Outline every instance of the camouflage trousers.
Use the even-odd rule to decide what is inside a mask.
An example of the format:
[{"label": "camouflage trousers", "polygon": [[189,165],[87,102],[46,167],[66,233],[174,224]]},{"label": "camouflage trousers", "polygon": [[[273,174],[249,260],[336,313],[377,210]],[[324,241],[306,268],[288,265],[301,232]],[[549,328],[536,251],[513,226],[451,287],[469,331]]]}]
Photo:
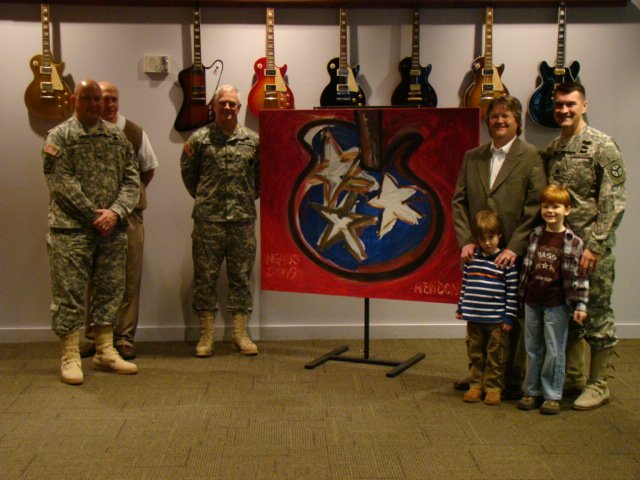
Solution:
[{"label": "camouflage trousers", "polygon": [[476,322],[467,322],[467,336],[466,340],[469,362],[469,383],[471,388],[483,390],[490,388],[497,388],[501,390],[505,389],[505,373],[506,363],[509,356],[509,332],[502,331],[501,323],[491,324]]},{"label": "camouflage trousers", "polygon": [[97,231],[85,230],[51,229],[47,236],[53,299],[51,306],[53,331],[59,336],[65,336],[82,326],[85,318],[85,297],[89,283],[92,282],[92,294],[88,307],[96,325],[112,325],[117,322],[124,291],[126,256],[127,247],[125,230],[117,227],[110,237],[102,237]]},{"label": "camouflage trousers", "polygon": [[194,291],[192,307],[195,312],[215,312],[217,301],[216,287],[223,261],[226,260],[226,268],[228,284],[227,310],[231,312],[239,312],[250,313],[252,309],[252,301],[250,287],[250,278],[255,260],[256,250],[255,221],[249,222],[195,222],[192,237],[192,252],[194,264]]},{"label": "camouflage trousers", "polygon": [[589,292],[588,315],[583,328],[574,322],[570,322],[569,336],[574,339],[583,337],[594,350],[601,350],[615,346],[617,342],[614,314],[611,304],[611,299],[615,274],[615,257],[609,248],[600,258],[596,268],[589,278]]}]

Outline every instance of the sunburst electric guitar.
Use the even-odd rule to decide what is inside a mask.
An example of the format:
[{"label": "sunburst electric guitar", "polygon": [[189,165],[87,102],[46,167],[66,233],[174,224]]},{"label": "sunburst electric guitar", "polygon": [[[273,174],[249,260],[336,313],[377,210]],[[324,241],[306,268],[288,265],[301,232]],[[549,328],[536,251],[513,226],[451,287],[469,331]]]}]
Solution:
[{"label": "sunburst electric guitar", "polygon": [[346,8],[340,8],[340,56],[329,61],[327,66],[327,70],[331,78],[330,82],[324,89],[321,95],[320,101],[320,105],[324,107],[353,107],[364,106],[366,102],[365,94],[360,86],[356,81],[356,77],[359,71],[359,65],[349,66],[347,58],[347,12]]},{"label": "sunburst electric guitar", "polygon": [[287,68],[286,64],[280,67],[275,64],[274,14],[274,8],[266,8],[266,56],[259,59],[254,63],[254,68],[256,80],[249,93],[248,98],[248,103],[250,111],[257,117],[262,109],[294,109],[294,96],[285,79]]},{"label": "sunburst electric guitar", "polygon": [[392,105],[397,106],[437,107],[437,96],[433,87],[429,84],[428,77],[432,69],[432,65],[428,64],[425,68],[420,65],[420,55],[419,51],[420,41],[420,9],[415,7],[412,17],[413,21],[412,32],[412,55],[401,60],[399,67],[402,79],[400,83],[393,92],[391,101]]},{"label": "sunburst electric guitar", "polygon": [[485,119],[489,102],[494,98],[501,96],[508,95],[508,90],[501,80],[501,76],[504,70],[504,64],[497,66],[493,65],[492,53],[493,35],[493,7],[487,5],[485,21],[484,55],[475,59],[472,65],[472,71],[474,75],[474,81],[466,90],[464,98],[464,105],[467,107],[480,107],[481,118]]},{"label": "sunburst electric guitar", "polygon": [[214,120],[213,101],[207,102],[206,80],[205,76],[206,70],[202,63],[201,48],[200,19],[200,11],[199,7],[194,7],[193,12],[193,65],[181,71],[178,76],[179,83],[183,92],[183,102],[174,123],[174,128],[178,131],[189,131],[200,127],[212,122]]},{"label": "sunburst electric guitar", "polygon": [[554,100],[553,98],[556,86],[561,83],[569,81],[576,81],[579,73],[580,66],[579,62],[575,61],[565,68],[566,17],[566,10],[565,3],[563,2],[559,5],[558,14],[558,33],[556,62],[554,67],[550,67],[545,61],[541,62],[539,68],[539,75],[541,83],[531,96],[528,105],[528,110],[531,117],[535,123],[541,126],[549,128],[559,128],[554,118]]},{"label": "sunburst electric guitar", "polygon": [[64,69],[64,62],[54,63],[50,46],[50,22],[49,5],[44,2],[41,6],[42,40],[42,54],[34,55],[30,61],[30,66],[35,78],[27,87],[24,97],[26,106],[29,112],[38,117],[49,120],[63,120],[67,118],[73,113],[74,107],[71,100],[72,90],[62,79],[62,73]]}]

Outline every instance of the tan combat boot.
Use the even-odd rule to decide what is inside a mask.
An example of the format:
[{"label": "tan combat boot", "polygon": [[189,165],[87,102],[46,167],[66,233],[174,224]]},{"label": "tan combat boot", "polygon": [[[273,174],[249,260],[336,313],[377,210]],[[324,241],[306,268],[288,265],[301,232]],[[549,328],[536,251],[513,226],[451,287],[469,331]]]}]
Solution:
[{"label": "tan combat boot", "polygon": [[113,325],[100,325],[95,327],[95,336],[96,352],[92,361],[92,368],[98,370],[121,374],[136,374],[139,370],[134,363],[126,361],[122,359],[113,345]]},{"label": "tan combat boot", "polygon": [[77,330],[61,338],[62,349],[61,370],[61,380],[65,383],[71,385],[78,385],[83,383],[83,374],[81,366],[81,361],[79,349],[79,330]]},{"label": "tan combat boot", "polygon": [[581,393],[587,384],[585,359],[586,353],[586,341],[582,338],[571,338],[571,334],[567,340],[566,351],[566,358],[565,379],[563,391],[566,395],[577,394]]},{"label": "tan combat boot", "polygon": [[199,341],[195,349],[195,357],[208,357],[212,356],[214,349],[214,332],[213,328],[214,322],[214,314],[211,312],[198,312],[198,316],[200,324],[200,336]]},{"label": "tan combat boot", "polygon": [[609,402],[610,394],[607,383],[609,370],[613,368],[612,359],[614,352],[614,348],[608,348],[601,350],[596,350],[592,348],[591,353],[590,378],[586,387],[580,396],[574,401],[573,408],[577,410],[591,410],[604,405]]},{"label": "tan combat boot", "polygon": [[248,315],[241,312],[237,312],[233,314],[233,326],[232,345],[244,355],[258,355],[258,348],[251,340],[247,334],[246,327],[248,320]]}]

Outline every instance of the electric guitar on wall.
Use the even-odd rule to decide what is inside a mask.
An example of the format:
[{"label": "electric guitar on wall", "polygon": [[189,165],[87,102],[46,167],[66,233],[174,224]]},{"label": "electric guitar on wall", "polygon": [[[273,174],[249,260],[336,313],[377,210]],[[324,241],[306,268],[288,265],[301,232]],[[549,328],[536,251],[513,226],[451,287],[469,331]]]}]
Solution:
[{"label": "electric guitar on wall", "polygon": [[287,66],[284,65],[280,67],[275,65],[274,15],[274,8],[266,8],[266,57],[259,58],[254,64],[254,68],[256,80],[249,93],[248,98],[248,103],[250,111],[257,117],[262,109],[294,109],[294,97],[292,92],[285,80]]},{"label": "electric guitar on wall", "polygon": [[464,98],[464,105],[467,107],[480,107],[481,118],[485,120],[486,116],[488,103],[494,98],[501,96],[508,95],[508,91],[505,85],[502,83],[501,76],[504,70],[504,64],[496,67],[493,63],[492,55],[493,27],[493,7],[487,5],[486,10],[484,45],[485,50],[484,55],[475,59],[472,65],[472,71],[474,75],[474,82],[467,88]]},{"label": "electric guitar on wall", "polygon": [[74,111],[74,106],[71,101],[72,90],[63,80],[61,76],[64,69],[64,62],[54,63],[50,46],[50,20],[49,7],[47,3],[41,3],[42,40],[42,54],[34,55],[30,61],[30,66],[35,78],[27,87],[24,95],[25,103],[29,112],[34,115],[47,120],[63,120],[69,117]]},{"label": "electric guitar on wall", "polygon": [[340,56],[329,61],[327,68],[329,74],[331,78],[330,82],[324,89],[321,95],[320,101],[320,105],[324,107],[347,107],[364,106],[366,102],[365,96],[363,91],[356,81],[356,77],[359,71],[359,65],[349,66],[347,59],[347,9],[340,7]]},{"label": "electric guitar on wall", "polygon": [[206,81],[205,74],[206,70],[202,63],[201,48],[200,19],[200,11],[199,7],[194,7],[193,12],[193,65],[181,71],[178,76],[178,80],[183,92],[183,102],[174,123],[174,128],[178,131],[189,131],[200,127],[212,122],[214,119],[213,100],[207,103]]},{"label": "electric guitar on wall", "polygon": [[413,12],[412,43],[412,56],[404,58],[399,64],[399,68],[402,79],[392,94],[391,104],[395,106],[437,107],[437,96],[435,91],[428,81],[428,77],[433,67],[430,63],[425,67],[420,66],[420,55],[419,51],[420,41],[420,8],[415,8]]},{"label": "electric guitar on wall", "polygon": [[553,68],[548,65],[545,60],[541,62],[539,68],[541,83],[531,96],[529,100],[528,109],[530,115],[534,122],[542,127],[553,128],[559,128],[554,118],[554,102],[553,98],[556,86],[561,83],[568,81],[576,81],[580,67],[579,62],[574,61],[567,67],[565,67],[565,45],[566,37],[565,33],[566,19],[566,11],[565,2],[559,4],[558,15],[558,33],[556,62]]}]

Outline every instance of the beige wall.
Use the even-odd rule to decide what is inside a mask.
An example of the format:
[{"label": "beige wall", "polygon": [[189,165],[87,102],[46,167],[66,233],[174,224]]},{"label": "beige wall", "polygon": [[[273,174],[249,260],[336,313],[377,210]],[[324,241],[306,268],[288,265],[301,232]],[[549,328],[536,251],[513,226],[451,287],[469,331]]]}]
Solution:
[{"label": "beige wall", "polygon": [[[66,62],[65,72],[77,80],[88,77],[111,80],[121,88],[121,112],[146,128],[161,164],[149,189],[149,207],[145,217],[147,232],[139,340],[175,340],[193,336],[195,324],[189,309],[192,275],[190,240],[192,202],[181,182],[178,161],[184,136],[171,129],[182,97],[177,81],[178,72],[191,61],[190,7],[77,7],[52,4],[54,53]],[[22,94],[32,78],[28,60],[42,49],[38,4],[4,4],[0,12],[0,62],[2,69],[0,212],[0,342],[53,339],[49,318],[50,287],[45,245],[47,198],[40,157],[43,134],[51,126],[28,117]],[[635,2],[626,7],[568,9],[567,60],[581,61],[581,79],[589,91],[589,123],[615,137],[623,151],[628,173],[628,213],[618,234],[618,273],[614,300],[621,336],[640,337],[640,298],[634,286],[640,261],[632,242],[638,229],[637,158],[640,142],[636,129],[640,100],[638,83],[640,76],[640,13]],[[317,338],[358,337],[362,336],[363,299],[259,291],[258,267],[254,279],[255,309],[251,332],[258,338]],[[276,64],[287,63],[297,108],[313,108],[329,78],[325,69],[327,61],[338,54],[337,12],[333,9],[277,9],[276,14]],[[433,63],[431,78],[442,107],[456,107],[467,80],[470,62],[482,49],[482,9],[422,9],[421,64]],[[410,11],[405,9],[357,10],[349,11],[351,63],[361,63],[361,81],[371,105],[386,105],[398,80],[397,61],[410,53]],[[525,103],[534,88],[539,61],[554,62],[556,49],[556,11],[553,7],[495,9],[494,61],[507,64],[503,79],[508,88]],[[205,9],[202,22],[202,52],[205,65],[220,57],[225,63],[222,82],[238,84],[245,97],[251,86],[254,60],[265,55],[264,9]],[[446,337],[463,335],[463,326],[453,318],[454,306],[383,300],[371,300],[372,336],[377,337]],[[144,54],[169,55],[171,72],[165,77],[152,77],[141,71]],[[524,138],[540,146],[546,145],[556,132],[539,128],[526,119]],[[256,130],[257,121],[244,110],[240,118]]]}]

